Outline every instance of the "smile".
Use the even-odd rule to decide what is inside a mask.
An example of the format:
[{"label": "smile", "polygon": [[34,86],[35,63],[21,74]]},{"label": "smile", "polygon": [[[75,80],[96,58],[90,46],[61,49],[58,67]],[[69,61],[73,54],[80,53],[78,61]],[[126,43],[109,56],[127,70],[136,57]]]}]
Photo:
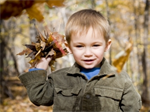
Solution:
[{"label": "smile", "polygon": [[87,64],[92,64],[94,60],[95,59],[90,59],[92,60],[82,60]]}]

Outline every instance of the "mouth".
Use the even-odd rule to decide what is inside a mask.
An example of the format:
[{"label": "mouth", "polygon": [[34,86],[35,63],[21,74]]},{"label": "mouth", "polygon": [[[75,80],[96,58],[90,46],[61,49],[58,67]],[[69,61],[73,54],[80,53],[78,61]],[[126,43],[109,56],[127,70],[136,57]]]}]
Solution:
[{"label": "mouth", "polygon": [[95,59],[88,59],[86,60],[82,60],[87,64],[92,64],[94,60]]}]

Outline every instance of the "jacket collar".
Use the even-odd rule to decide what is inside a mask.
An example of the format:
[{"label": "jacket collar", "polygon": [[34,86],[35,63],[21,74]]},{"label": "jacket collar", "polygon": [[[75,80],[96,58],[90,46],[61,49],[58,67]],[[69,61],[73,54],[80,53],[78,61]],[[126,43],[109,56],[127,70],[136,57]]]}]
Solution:
[{"label": "jacket collar", "polygon": [[[108,75],[116,74],[116,69],[109,64],[105,58],[104,57],[101,63],[101,67],[100,72],[98,75],[105,75],[103,74]],[[75,74],[82,74],[80,72],[80,68],[78,64],[75,62],[73,66],[68,69],[67,73],[70,74],[74,75]]]},{"label": "jacket collar", "polygon": [[104,57],[101,63],[101,69],[99,75],[105,75],[103,74],[107,75],[116,74],[116,68],[110,65]]},{"label": "jacket collar", "polygon": [[80,74],[80,69],[79,65],[75,62],[73,66],[68,69],[67,73],[70,74]]}]

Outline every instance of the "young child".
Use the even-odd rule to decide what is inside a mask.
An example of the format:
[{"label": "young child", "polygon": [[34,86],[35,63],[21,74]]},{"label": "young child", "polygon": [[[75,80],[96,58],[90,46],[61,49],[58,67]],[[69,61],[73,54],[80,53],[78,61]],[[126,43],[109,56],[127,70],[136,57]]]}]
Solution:
[{"label": "young child", "polygon": [[48,76],[48,81],[46,76],[47,72],[46,71],[48,64],[51,60],[51,58],[42,58],[40,62],[37,64],[36,69],[32,69],[28,72],[21,75],[19,77],[21,81],[27,89],[27,93],[31,101],[37,106],[42,105],[50,106],[53,105],[53,112],[114,112],[139,112],[141,105],[141,100],[140,96],[136,91],[128,74],[124,71],[117,73],[115,69],[108,63],[104,57],[104,53],[108,50],[111,45],[111,40],[109,37],[109,25],[107,20],[103,17],[101,13],[91,9],[84,9],[73,14],[69,19],[66,26],[66,39],[69,45],[69,48],[75,59],[75,64],[71,67],[61,69],[53,72]]}]

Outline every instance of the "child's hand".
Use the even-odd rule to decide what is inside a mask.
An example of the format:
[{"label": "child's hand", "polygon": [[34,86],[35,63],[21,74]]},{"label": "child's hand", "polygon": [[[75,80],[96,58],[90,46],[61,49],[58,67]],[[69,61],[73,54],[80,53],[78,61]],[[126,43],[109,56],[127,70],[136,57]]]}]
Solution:
[{"label": "child's hand", "polygon": [[46,69],[45,70],[48,68],[49,64],[49,62],[53,59],[50,57],[46,58],[41,58],[41,60],[37,63],[36,68]]}]

